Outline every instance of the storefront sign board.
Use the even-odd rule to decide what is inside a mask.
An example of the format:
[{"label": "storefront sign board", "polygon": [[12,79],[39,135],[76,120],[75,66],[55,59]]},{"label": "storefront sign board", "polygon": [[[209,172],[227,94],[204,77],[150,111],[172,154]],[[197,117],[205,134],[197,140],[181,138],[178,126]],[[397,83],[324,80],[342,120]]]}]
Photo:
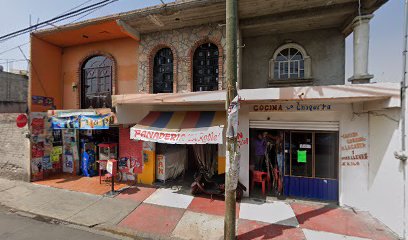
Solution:
[{"label": "storefront sign board", "polygon": [[260,104],[253,104],[250,108],[252,112],[315,112],[330,111],[334,110],[334,106],[332,104],[326,103],[312,103],[300,102],[297,102],[293,103],[282,103]]},{"label": "storefront sign board", "polygon": [[138,140],[153,142],[173,144],[223,144],[223,128],[220,126],[216,126],[214,127],[204,128],[202,129],[198,128],[191,131],[170,132],[164,131],[159,131],[147,129],[140,129],[133,127],[131,130],[131,139]]}]

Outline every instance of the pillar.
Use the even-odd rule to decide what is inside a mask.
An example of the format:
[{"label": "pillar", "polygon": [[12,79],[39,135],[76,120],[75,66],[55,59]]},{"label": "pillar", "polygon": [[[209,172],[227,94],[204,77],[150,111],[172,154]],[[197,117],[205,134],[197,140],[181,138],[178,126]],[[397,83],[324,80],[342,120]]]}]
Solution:
[{"label": "pillar", "polygon": [[353,45],[353,51],[354,59],[353,57],[354,69],[353,76],[348,80],[354,84],[363,83],[369,83],[371,78],[374,76],[368,73],[368,64],[369,42],[369,30],[370,32],[369,21],[373,16],[371,13],[370,15],[358,16],[353,20],[352,24],[354,40]]}]

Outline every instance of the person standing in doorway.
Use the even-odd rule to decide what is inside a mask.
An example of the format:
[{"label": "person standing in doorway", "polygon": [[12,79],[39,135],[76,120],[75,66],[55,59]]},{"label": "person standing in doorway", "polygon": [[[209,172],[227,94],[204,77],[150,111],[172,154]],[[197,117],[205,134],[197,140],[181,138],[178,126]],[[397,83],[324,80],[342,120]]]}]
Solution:
[{"label": "person standing in doorway", "polygon": [[262,133],[258,133],[257,138],[256,140],[255,138],[255,170],[260,171],[262,171],[262,169],[265,158],[266,142],[264,137]]}]

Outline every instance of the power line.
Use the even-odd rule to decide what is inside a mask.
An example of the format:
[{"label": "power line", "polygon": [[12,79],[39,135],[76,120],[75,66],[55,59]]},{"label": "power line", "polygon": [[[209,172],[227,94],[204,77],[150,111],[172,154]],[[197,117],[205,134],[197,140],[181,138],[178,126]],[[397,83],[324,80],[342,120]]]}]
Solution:
[{"label": "power line", "polygon": [[[114,2],[119,1],[117,0],[109,0],[112,2],[108,2],[100,6],[93,8],[89,10],[90,12],[71,22],[72,23],[73,23],[85,17],[99,9],[105,6]],[[0,55],[11,51],[17,49],[30,43],[31,42],[26,42],[22,44],[12,48],[6,50],[2,52],[0,52]],[[61,15],[67,12],[68,11],[75,9],[83,5],[92,1],[94,0],[89,0],[75,7],[68,10],[61,14],[59,15]],[[88,12],[86,11],[80,13],[75,15],[76,16]],[[11,37],[4,40],[4,41],[9,39],[13,37]],[[25,33],[22,33],[18,35],[21,35]],[[64,20],[66,19],[63,19],[60,21]],[[72,17],[74,17],[73,15]],[[28,30],[27,32],[29,32]]]},{"label": "power line", "polygon": [[7,40],[26,33],[31,31],[32,29],[36,29],[40,27],[43,27],[48,25],[48,23],[54,23],[59,22],[64,20],[93,10],[101,6],[105,6],[108,4],[118,1],[119,0],[103,0],[103,1],[93,4],[90,5],[79,9],[53,18],[31,26],[11,33],[4,35],[0,37],[0,41],[5,41]]},{"label": "power line", "polygon": [[76,6],[61,13],[60,15],[62,15],[74,10],[92,1],[95,1],[93,0],[88,0]]},{"label": "power line", "polygon": [[13,47],[4,51],[0,52],[0,56],[1,55],[3,54],[19,48],[20,47],[24,46],[30,43],[31,42],[28,42],[24,43],[15,47]]}]

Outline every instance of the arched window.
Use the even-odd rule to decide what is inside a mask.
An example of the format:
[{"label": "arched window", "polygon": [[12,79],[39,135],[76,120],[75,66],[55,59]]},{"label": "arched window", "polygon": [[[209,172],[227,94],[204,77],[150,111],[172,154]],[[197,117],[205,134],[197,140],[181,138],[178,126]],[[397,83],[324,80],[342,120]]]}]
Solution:
[{"label": "arched window", "polygon": [[110,108],[112,105],[111,101],[112,89],[112,75],[113,61],[109,58],[105,56],[101,55],[97,55],[90,58],[86,60],[82,67],[81,92],[81,108],[85,109],[88,108]]},{"label": "arched window", "polygon": [[173,93],[173,56],[172,52],[170,48],[161,48],[156,54],[154,58],[153,71],[153,93]]},{"label": "arched window", "polygon": [[302,47],[297,44],[290,43],[284,45],[277,49],[273,57],[270,62],[270,78],[274,80],[287,80],[289,79],[293,80],[300,79],[306,79],[310,78],[310,58]]},{"label": "arched window", "polygon": [[219,59],[219,52],[218,47],[214,44],[210,43],[206,43],[199,46],[195,51],[193,59],[193,91],[211,91],[218,90],[219,72],[219,67],[218,63]]}]

